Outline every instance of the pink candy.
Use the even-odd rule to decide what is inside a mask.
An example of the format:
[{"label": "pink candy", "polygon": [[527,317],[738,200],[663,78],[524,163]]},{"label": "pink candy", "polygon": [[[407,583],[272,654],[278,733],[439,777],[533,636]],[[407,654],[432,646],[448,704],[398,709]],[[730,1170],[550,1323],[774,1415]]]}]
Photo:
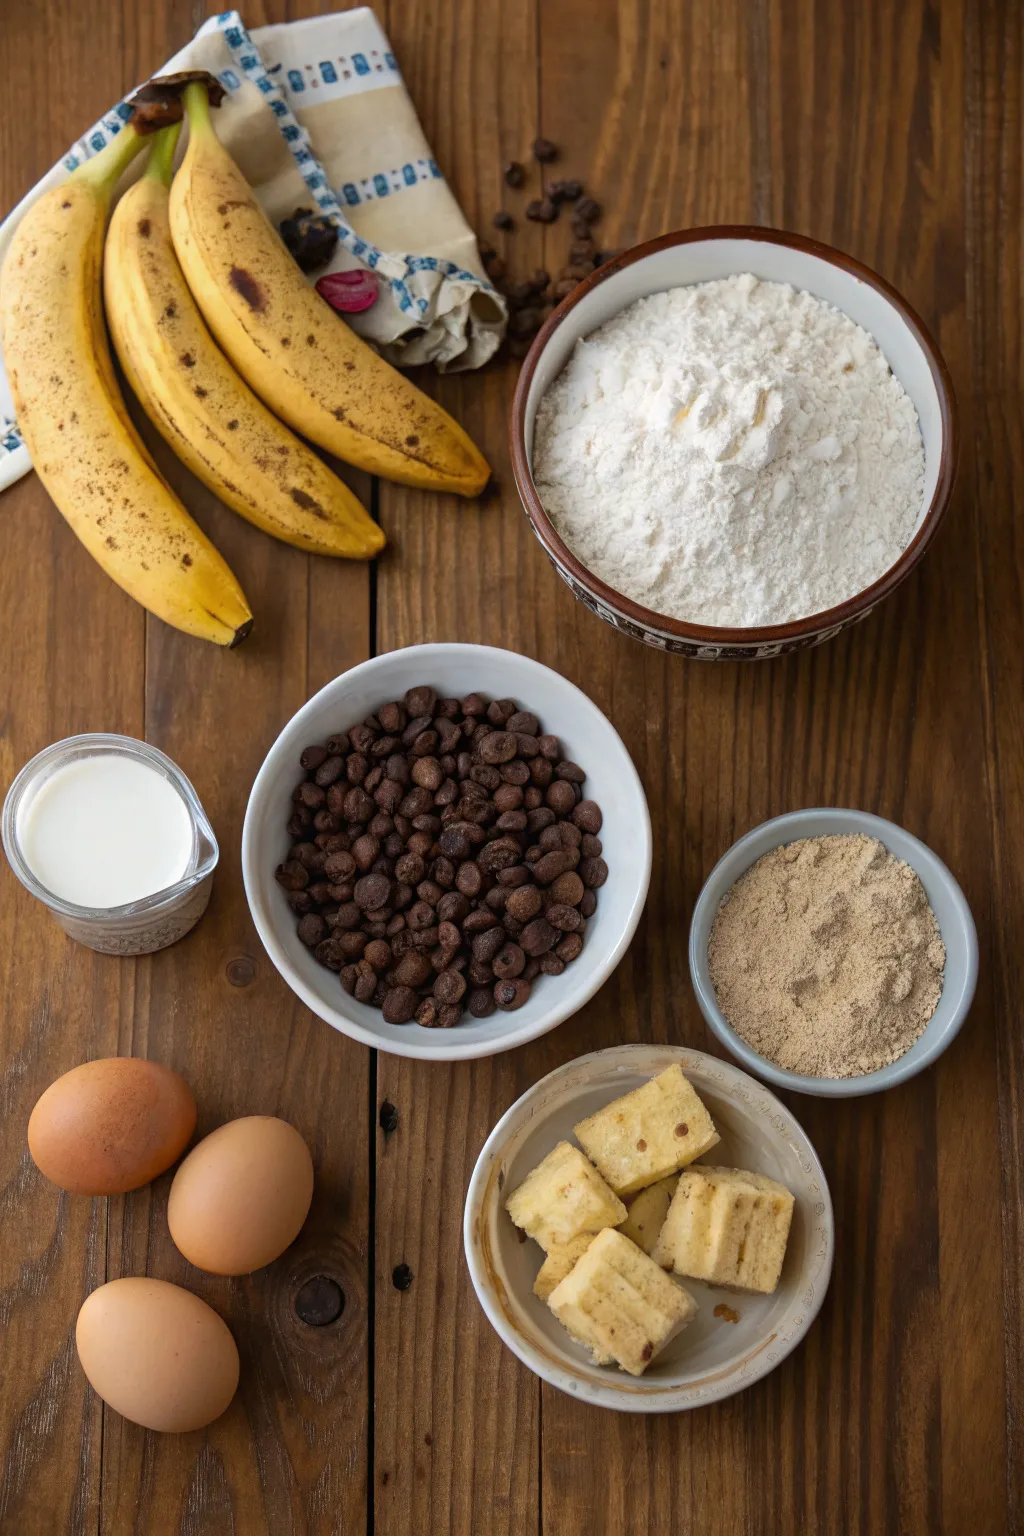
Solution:
[{"label": "pink candy", "polygon": [[371,272],[360,268],[326,274],[316,282],[316,290],[335,310],[344,313],[358,313],[369,309],[377,300],[379,291],[377,277]]}]

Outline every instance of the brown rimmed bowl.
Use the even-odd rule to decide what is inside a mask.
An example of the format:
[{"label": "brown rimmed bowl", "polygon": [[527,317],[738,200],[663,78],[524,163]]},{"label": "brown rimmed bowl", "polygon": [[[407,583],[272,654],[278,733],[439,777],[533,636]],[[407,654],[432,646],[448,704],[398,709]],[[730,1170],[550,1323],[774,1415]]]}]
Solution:
[{"label": "brown rimmed bowl", "polygon": [[[789,233],[750,226],[715,226],[671,233],[628,250],[587,277],[553,312],[538,334],[522,366],[511,411],[511,457],[517,487],[532,528],[553,565],[580,601],[613,626],[652,647],[700,659],[762,659],[821,643],[866,616],[910,574],[933,539],[952,494],[957,462],[958,440],[955,399],[949,372],[937,347],[919,317],[895,289],[863,264],[827,245]],[[876,582],[837,606],[787,623],[757,628],[729,628],[690,623],[648,609],[610,587],[586,568],[562,539],[545,512],[532,475],[533,433],[539,401],[569,360],[576,343],[638,299],[659,291],[745,273],[811,292],[842,311],[873,336],[917,409],[925,447],[925,489],[915,534],[897,561]]]}]

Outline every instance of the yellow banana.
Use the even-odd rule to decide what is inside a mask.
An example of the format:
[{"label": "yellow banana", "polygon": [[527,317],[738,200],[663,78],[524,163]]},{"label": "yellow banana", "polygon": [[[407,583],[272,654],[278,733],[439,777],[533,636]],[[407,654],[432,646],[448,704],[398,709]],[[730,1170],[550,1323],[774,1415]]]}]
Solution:
[{"label": "yellow banana", "polygon": [[125,166],[146,142],[129,123],[105,150],[79,167],[66,182],[45,194],[23,215],[0,272],[0,315],[5,361],[19,423],[38,473],[63,516],[103,569],[133,597],[167,624],[223,645],[237,644],[251,629],[252,615],[233,573],[162,478],[132,424],[116,383],[102,319],[101,284],[103,241],[114,187]]},{"label": "yellow banana", "polygon": [[174,149],[180,124],[157,133],[145,174],[121,197],[110,221],[104,255],[104,287],[107,318],[117,355],[129,383],[151,420],[190,470],[231,507],[260,528],[309,552],[356,558],[369,558],[382,548],[385,536],[349,489],[261,403],[235,371],[211,338],[181,272],[171,240],[168,207]]},{"label": "yellow banana", "polygon": [[484,459],[459,424],[370,349],[311,288],[260,207],[248,183],[219,140],[211,122],[206,85],[187,84],[183,95],[190,125],[187,153],[171,187],[170,212],[174,245],[188,284],[213,334],[240,373],[274,412],[312,441],[350,463],[399,483],[475,496],[484,488],[490,472]]}]

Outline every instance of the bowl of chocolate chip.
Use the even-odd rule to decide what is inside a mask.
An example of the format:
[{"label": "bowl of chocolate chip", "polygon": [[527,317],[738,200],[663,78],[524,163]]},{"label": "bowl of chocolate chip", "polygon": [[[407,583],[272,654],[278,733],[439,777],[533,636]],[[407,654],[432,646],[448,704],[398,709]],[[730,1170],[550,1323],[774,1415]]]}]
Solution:
[{"label": "bowl of chocolate chip", "polygon": [[416,646],[378,656],[331,681],[292,718],[271,748],[250,793],[243,830],[242,861],[246,894],[259,935],[278,972],[306,1005],[336,1029],[372,1047],[415,1058],[447,1060],[487,1056],[536,1038],[579,1010],[607,979],[627,949],[647,898],[653,841],[645,794],[627,749],[606,716],[572,683],[529,657],[489,647],[447,643]]}]

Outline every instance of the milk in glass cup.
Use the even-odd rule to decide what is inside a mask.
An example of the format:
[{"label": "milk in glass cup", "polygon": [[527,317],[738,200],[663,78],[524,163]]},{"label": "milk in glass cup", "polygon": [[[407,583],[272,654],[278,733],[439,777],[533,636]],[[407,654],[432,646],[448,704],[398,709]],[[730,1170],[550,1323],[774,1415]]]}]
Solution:
[{"label": "milk in glass cup", "polygon": [[98,951],[122,954],[146,954],[175,942],[193,927],[208,906],[219,851],[215,835],[191,783],[168,756],[148,744],[126,736],[99,733],[71,737],[47,747],[21,770],[7,794],[2,815],[2,843],[15,874],[72,938]]}]

